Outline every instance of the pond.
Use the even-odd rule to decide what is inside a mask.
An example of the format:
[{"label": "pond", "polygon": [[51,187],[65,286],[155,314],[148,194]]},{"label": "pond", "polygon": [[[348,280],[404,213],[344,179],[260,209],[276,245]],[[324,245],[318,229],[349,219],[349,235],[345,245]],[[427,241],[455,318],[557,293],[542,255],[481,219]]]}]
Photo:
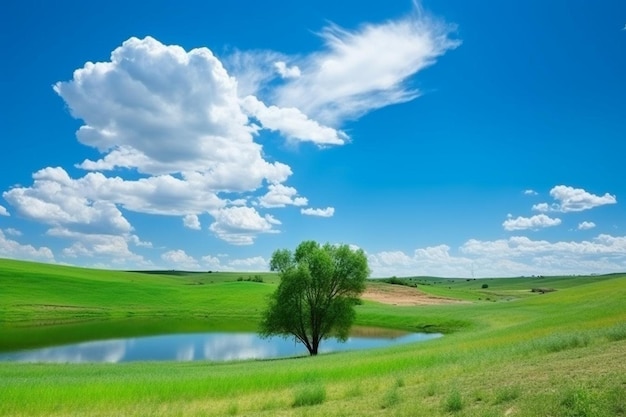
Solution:
[{"label": "pond", "polygon": [[[308,355],[307,349],[300,343],[295,343],[293,338],[287,339],[281,337],[261,338],[257,333],[230,333],[213,332],[209,333],[191,333],[92,341],[74,344],[19,351],[0,354],[0,361],[21,362],[72,363],[111,363],[141,361],[191,361],[198,360],[225,361],[255,359],[266,359]],[[434,333],[410,333],[360,328],[344,343],[333,338],[322,341],[319,350],[320,354],[339,351],[374,348],[430,340],[442,336]]]}]

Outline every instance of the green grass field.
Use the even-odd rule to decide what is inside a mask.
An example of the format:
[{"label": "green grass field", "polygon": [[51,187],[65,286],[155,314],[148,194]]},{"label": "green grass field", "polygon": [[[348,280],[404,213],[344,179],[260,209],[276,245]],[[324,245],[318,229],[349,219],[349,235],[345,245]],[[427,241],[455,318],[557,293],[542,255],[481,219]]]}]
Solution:
[{"label": "green grass field", "polygon": [[[432,306],[401,307],[366,301],[357,308],[357,324],[412,330],[435,330],[447,333],[444,338],[389,348],[322,355],[318,357],[225,363],[191,362],[168,362],[109,364],[0,364],[0,416],[219,416],[224,415],[295,416],[625,416],[626,410],[626,275],[473,280],[418,277],[406,282],[431,295],[461,299],[466,302]],[[249,274],[223,273],[147,273],[103,271],[0,260],[0,351],[45,345],[49,340],[65,343],[95,338],[216,329],[253,330],[278,277],[262,273],[263,282],[254,282]],[[529,291],[533,288],[549,288],[555,291],[542,294]]]}]

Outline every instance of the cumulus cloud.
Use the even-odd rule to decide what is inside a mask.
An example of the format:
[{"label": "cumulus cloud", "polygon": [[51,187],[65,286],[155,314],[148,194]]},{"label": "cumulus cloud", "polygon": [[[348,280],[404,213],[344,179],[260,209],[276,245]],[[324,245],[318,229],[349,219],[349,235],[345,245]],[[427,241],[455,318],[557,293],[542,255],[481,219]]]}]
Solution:
[{"label": "cumulus cloud", "polygon": [[596,207],[608,204],[617,204],[616,196],[606,193],[602,196],[598,196],[590,193],[584,190],[562,185],[558,185],[551,189],[550,194],[558,203],[559,211],[564,212],[575,212],[587,210]]},{"label": "cumulus cloud", "polygon": [[268,193],[259,198],[259,202],[262,207],[270,208],[283,207],[289,205],[300,206],[304,206],[308,204],[308,200],[306,198],[297,196],[297,190],[292,187],[288,187],[281,184],[271,184],[268,188]]},{"label": "cumulus cloud", "polygon": [[535,229],[556,226],[561,224],[561,220],[558,218],[551,218],[544,214],[539,214],[541,215],[536,215],[529,218],[524,217],[510,218],[504,221],[503,224],[504,229],[508,231],[531,229]]},{"label": "cumulus cloud", "polygon": [[133,228],[113,202],[91,198],[90,191],[85,188],[85,183],[81,181],[75,181],[70,178],[66,171],[61,168],[44,168],[33,175],[34,183],[32,187],[16,187],[3,193],[3,197],[13,205],[22,216],[51,225],[70,227],[83,232],[107,233],[129,233]]},{"label": "cumulus cloud", "polygon": [[312,142],[319,146],[336,145],[344,145],[349,137],[343,132],[327,126],[324,126],[314,120],[309,119],[302,111],[295,107],[281,108],[274,105],[267,106],[263,103],[253,96],[247,96],[242,101],[242,107],[247,114],[258,119],[264,128],[274,131],[279,131],[289,139],[296,141]]},{"label": "cumulus cloud", "polygon": [[0,206],[0,216],[10,216],[10,215],[6,208],[1,205]]},{"label": "cumulus cloud", "polygon": [[454,253],[447,244],[416,249],[412,254],[399,251],[372,253],[368,257],[373,276],[380,277],[395,275],[402,276],[481,277],[499,277],[528,275],[560,275],[622,272],[626,267],[626,237],[601,234],[591,240],[577,241],[559,241],[533,240],[524,236],[513,236],[507,239],[487,240],[470,239],[458,248],[458,253]]},{"label": "cumulus cloud", "polygon": [[530,189],[526,189],[524,192],[525,195],[538,195],[538,193],[534,190]]},{"label": "cumulus cloud", "polygon": [[445,276],[464,276],[471,272],[472,260],[464,257],[456,257],[449,255],[450,247],[446,245],[439,245],[430,247],[416,249],[412,254],[407,254],[402,251],[385,251],[368,255],[368,260],[373,275],[378,277],[395,275],[398,276],[418,276],[422,275]]},{"label": "cumulus cloud", "polygon": [[214,213],[215,222],[210,225],[210,230],[222,239],[229,243],[236,245],[249,245],[253,243],[256,236],[261,233],[277,233],[273,226],[281,223],[270,215],[263,217],[253,208],[249,207],[229,207],[220,210]]},{"label": "cumulus cloud", "polygon": [[578,230],[588,230],[596,227],[596,224],[593,222],[588,221],[584,221],[578,224]]},{"label": "cumulus cloud", "polygon": [[201,229],[201,225],[198,216],[194,214],[189,214],[183,217],[183,223],[185,227],[190,229],[199,230]]},{"label": "cumulus cloud", "polygon": [[334,207],[328,207],[323,209],[319,208],[315,209],[316,208],[305,208],[301,209],[301,214],[310,216],[325,217],[331,217],[333,216],[335,211]]},{"label": "cumulus cloud", "polygon": [[62,250],[63,255],[70,258],[90,258],[101,261],[105,263],[110,262],[119,267],[126,266],[136,267],[137,266],[150,266],[150,262],[145,260],[142,256],[135,253],[129,248],[129,243],[139,246],[149,247],[151,244],[141,241],[136,235],[116,235],[100,233],[86,233],[74,231],[63,227],[53,227],[46,232],[47,235],[54,237],[68,240],[74,243]]},{"label": "cumulus cloud", "polygon": [[580,255],[595,255],[600,254],[626,256],[626,237],[615,237],[605,234],[601,234],[590,241],[583,241],[579,242],[573,241],[568,241],[551,242],[543,240],[532,240],[524,236],[514,236],[508,239],[504,239],[492,241],[483,241],[471,239],[464,244],[461,248],[461,253],[485,256],[509,256],[514,257],[545,254],[566,255],[573,257]]},{"label": "cumulus cloud", "polygon": [[[21,215],[36,221],[82,233],[125,235],[133,229],[119,208],[141,213],[184,216],[184,226],[198,228],[197,214],[216,213],[232,203],[218,194],[254,192],[266,184],[279,185],[291,175],[291,167],[279,162],[269,162],[264,159],[261,146],[253,141],[255,128],[249,125],[248,116],[242,111],[235,81],[207,48],[200,48],[187,52],[178,46],[164,45],[151,37],[142,39],[132,38],[113,51],[110,62],[89,63],[75,71],[72,81],[55,83],[54,89],[67,103],[74,117],[82,119],[84,123],[76,134],[81,143],[94,147],[105,155],[98,161],[85,160],[79,167],[93,171],[80,178],[71,178],[63,168],[45,168],[33,174],[34,184],[29,187],[16,187],[2,194]],[[124,175],[120,168],[135,170],[148,176],[131,180],[118,176],[107,176],[102,172],[114,170]],[[301,204],[303,198],[299,196],[295,202]],[[229,235],[220,232],[217,237]]]},{"label": "cumulus cloud", "polygon": [[161,255],[161,259],[167,262],[169,266],[175,269],[192,270],[196,270],[200,268],[199,264],[193,257],[186,254],[184,250],[179,249],[177,250],[171,250],[166,252]]},{"label": "cumulus cloud", "polygon": [[260,256],[241,259],[236,259],[229,262],[229,267],[239,271],[253,272],[268,271],[269,269],[269,265],[268,261],[264,258]]},{"label": "cumulus cloud", "polygon": [[533,204],[532,209],[533,211],[546,212],[550,211],[550,205],[549,207],[548,203],[539,203],[534,205]]},{"label": "cumulus cloud", "polygon": [[[31,245],[24,245],[14,240],[7,238],[3,231],[0,229],[0,257],[27,260],[49,262],[54,262],[55,258],[52,251],[47,247],[44,246],[37,248]],[[12,234],[8,231],[7,229],[7,234]]]},{"label": "cumulus cloud", "polygon": [[[260,256],[256,256],[247,258],[235,259],[228,259],[224,261],[219,256],[206,255],[201,258],[203,264],[208,270],[217,271],[257,272],[267,272],[269,269],[269,264],[267,260]],[[228,258],[223,256],[222,256],[222,258]]]}]

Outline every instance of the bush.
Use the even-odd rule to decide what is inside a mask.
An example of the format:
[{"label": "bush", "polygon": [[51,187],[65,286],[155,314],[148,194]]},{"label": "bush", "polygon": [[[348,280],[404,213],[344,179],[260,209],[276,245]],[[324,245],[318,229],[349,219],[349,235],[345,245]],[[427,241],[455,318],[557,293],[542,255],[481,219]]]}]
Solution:
[{"label": "bush", "polygon": [[400,397],[398,391],[398,386],[391,388],[385,395],[382,400],[381,404],[381,408],[384,409],[390,408],[399,403],[400,401]]},{"label": "bush", "polygon": [[295,392],[294,397],[293,407],[309,406],[314,405],[321,404],[325,401],[326,397],[326,393],[325,389],[322,385],[318,384],[308,384],[301,387]]},{"label": "bush", "polygon": [[481,288],[483,289],[487,289],[489,287],[488,284],[482,284]]},{"label": "bush", "polygon": [[455,390],[450,393],[446,399],[444,404],[444,408],[446,412],[457,412],[463,410],[463,403],[461,395],[458,390]]}]

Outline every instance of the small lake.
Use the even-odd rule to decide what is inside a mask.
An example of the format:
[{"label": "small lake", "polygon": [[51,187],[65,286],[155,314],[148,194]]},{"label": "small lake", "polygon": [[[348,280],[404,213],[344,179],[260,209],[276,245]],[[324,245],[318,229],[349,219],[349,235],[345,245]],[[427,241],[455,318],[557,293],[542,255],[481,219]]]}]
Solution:
[{"label": "small lake", "polygon": [[[308,355],[306,348],[300,343],[295,343],[293,338],[287,339],[281,337],[261,338],[257,333],[189,333],[84,342],[75,344],[4,353],[0,354],[0,361],[21,362],[70,363],[113,363],[139,361],[192,361],[196,360],[225,361],[257,359],[266,359]],[[368,349],[429,340],[443,336],[441,334],[411,333],[392,331],[382,331],[378,332],[362,328],[358,333],[342,343],[333,338],[321,341],[319,354],[339,351]]]}]

